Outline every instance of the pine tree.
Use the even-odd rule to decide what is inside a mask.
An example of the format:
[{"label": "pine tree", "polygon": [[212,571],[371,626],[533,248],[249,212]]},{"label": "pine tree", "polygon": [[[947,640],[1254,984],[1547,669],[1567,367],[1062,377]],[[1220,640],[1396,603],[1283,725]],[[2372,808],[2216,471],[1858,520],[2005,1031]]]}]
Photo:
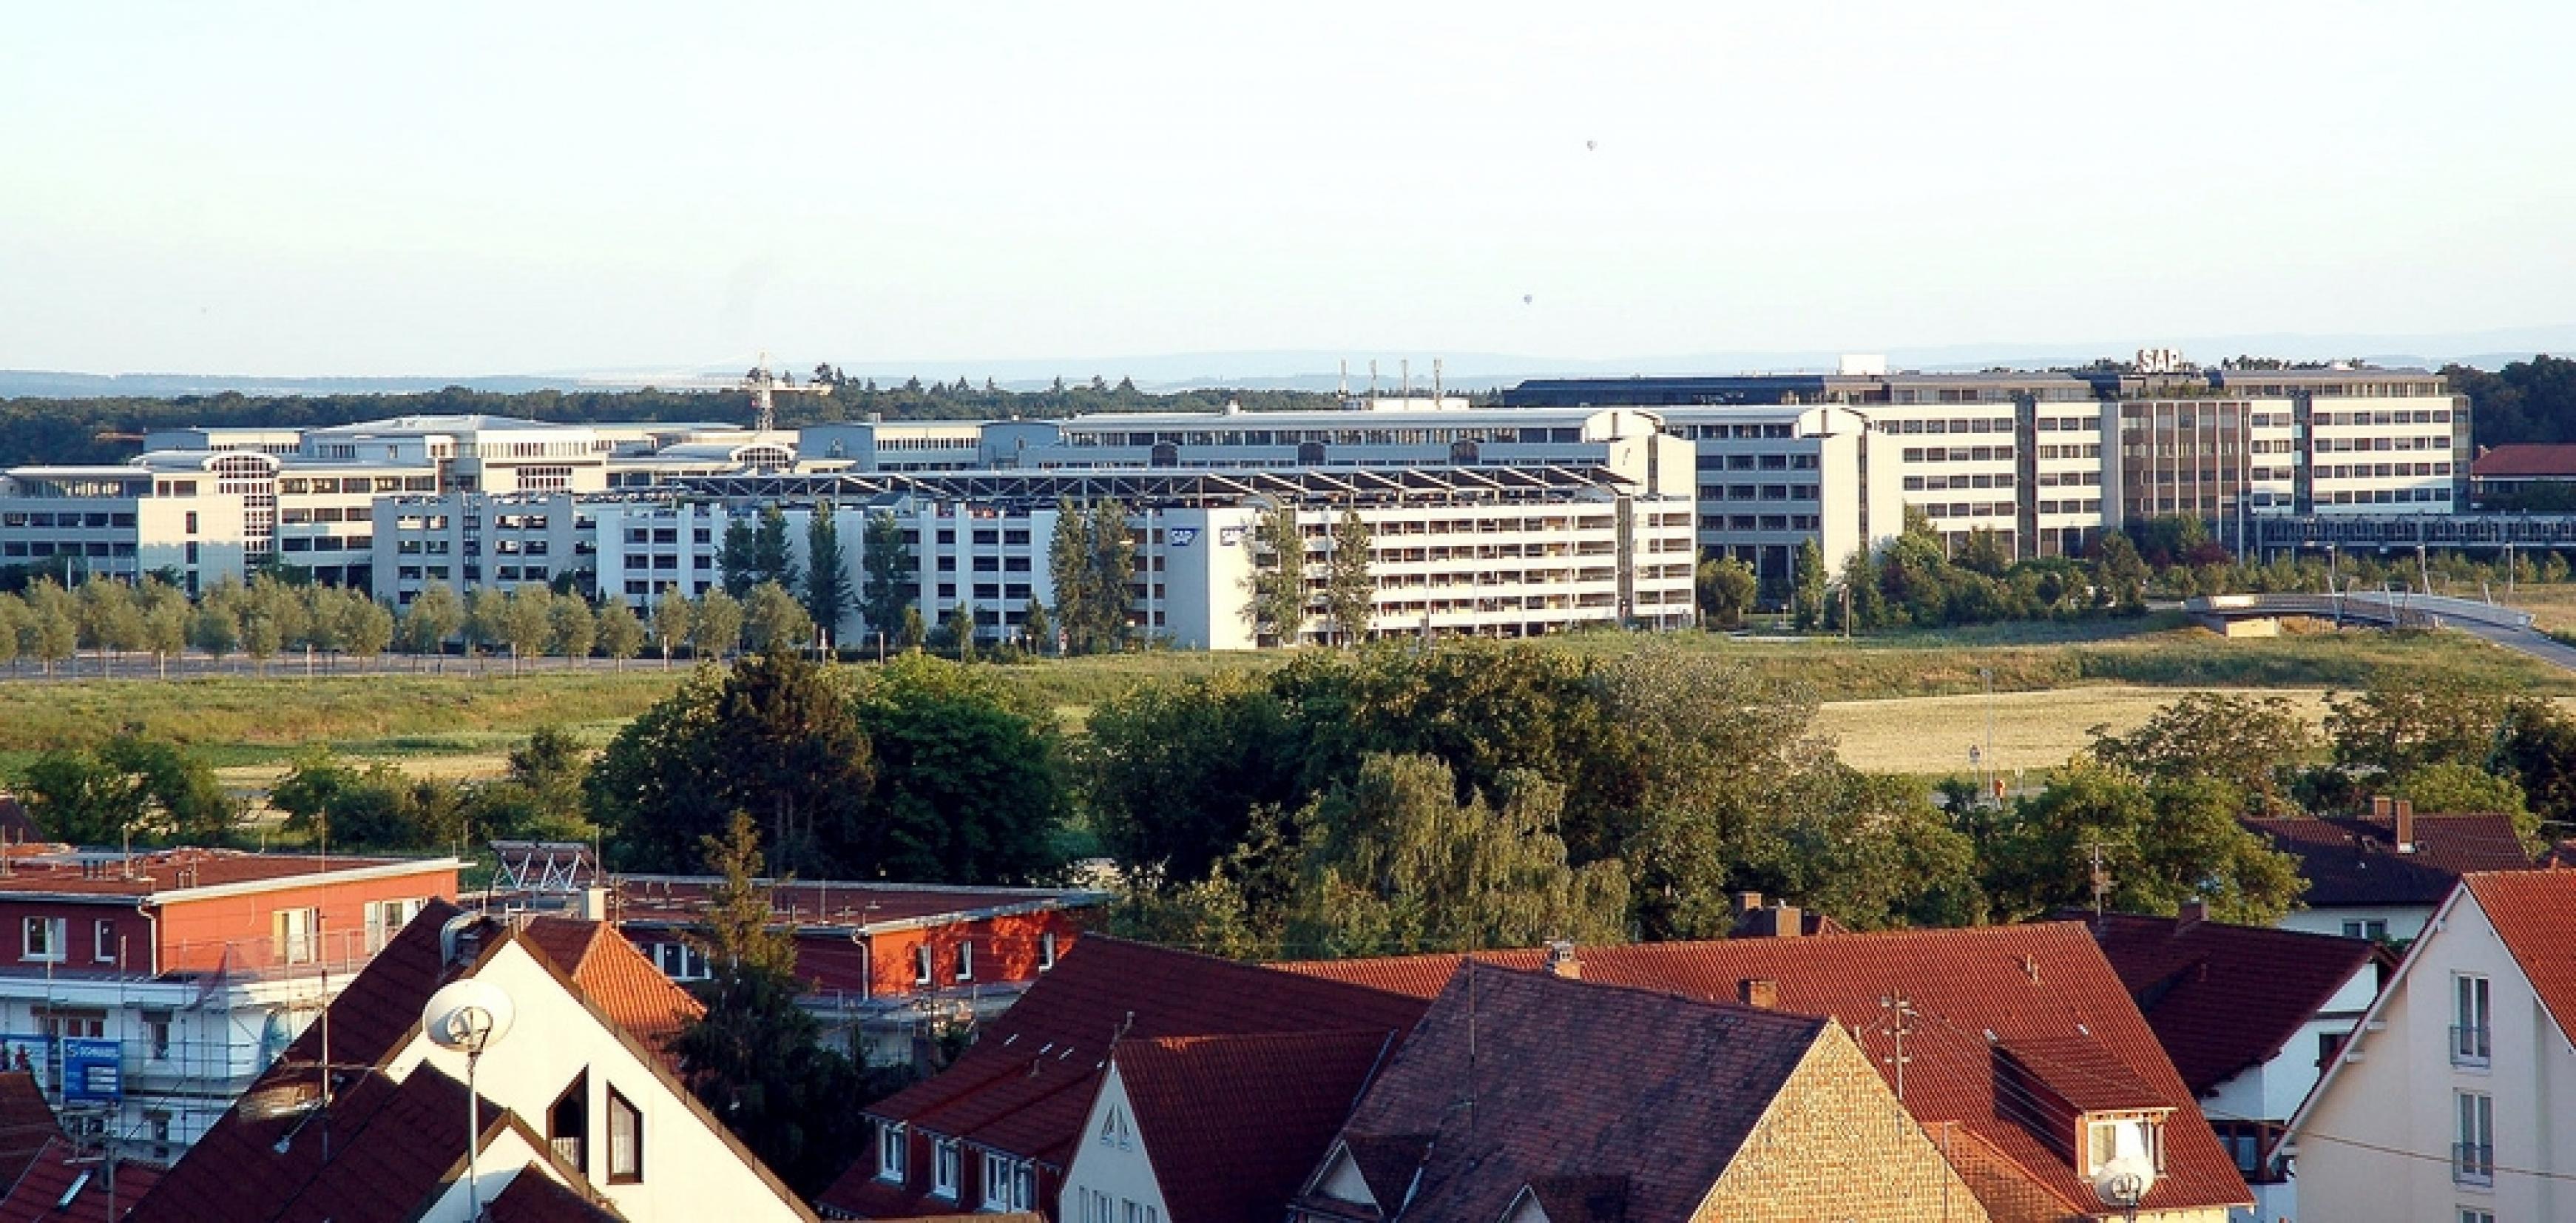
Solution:
[{"label": "pine tree", "polygon": [[1371,532],[1354,510],[1347,510],[1332,532],[1332,548],[1327,560],[1325,595],[1327,614],[1337,641],[1344,646],[1366,641],[1373,613],[1375,583],[1370,564]]},{"label": "pine tree", "polygon": [[863,576],[860,599],[861,612],[870,630],[890,637],[898,632],[905,609],[913,604],[918,581],[918,564],[900,523],[893,514],[880,512],[869,516],[864,536],[861,562]]},{"label": "pine tree", "polygon": [[807,529],[808,572],[805,583],[805,606],[813,622],[838,642],[842,620],[853,603],[844,550],[839,540],[835,516],[829,504],[817,503]]}]

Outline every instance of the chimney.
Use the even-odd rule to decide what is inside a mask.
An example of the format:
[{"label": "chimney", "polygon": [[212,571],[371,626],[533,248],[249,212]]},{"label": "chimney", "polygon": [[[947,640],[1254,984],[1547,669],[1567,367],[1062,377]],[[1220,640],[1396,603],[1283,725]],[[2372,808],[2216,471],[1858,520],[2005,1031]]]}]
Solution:
[{"label": "chimney", "polygon": [[2393,801],[2388,797],[2384,796],[2374,796],[2371,801],[2371,815],[2374,820],[2387,820],[2392,818]]},{"label": "chimney", "polygon": [[1743,1005],[1764,1010],[1775,1010],[1778,1005],[1778,992],[1776,979],[1748,978],[1739,981],[1739,1000]]},{"label": "chimney", "polygon": [[1782,938],[1798,938],[1803,934],[1802,911],[1797,905],[1776,904],[1765,910],[1767,930],[1761,931],[1771,937]]},{"label": "chimney", "polygon": [[577,915],[584,920],[599,921],[607,919],[607,889],[600,887],[588,887],[581,890]]},{"label": "chimney", "polygon": [[1740,916],[1763,908],[1763,894],[1758,891],[1741,891],[1736,894],[1736,911]]},{"label": "chimney", "polygon": [[2204,898],[2194,897],[2182,903],[2179,909],[2176,933],[2189,929],[2208,921],[2208,908]]},{"label": "chimney", "polygon": [[2413,805],[2411,799],[2398,799],[2393,802],[2394,812],[2395,838],[2399,853],[2413,853],[2416,849],[2414,832],[2415,828]]},{"label": "chimney", "polygon": [[1550,975],[1564,979],[1581,980],[1581,963],[1573,943],[1566,941],[1555,941],[1548,944],[1545,968]]}]

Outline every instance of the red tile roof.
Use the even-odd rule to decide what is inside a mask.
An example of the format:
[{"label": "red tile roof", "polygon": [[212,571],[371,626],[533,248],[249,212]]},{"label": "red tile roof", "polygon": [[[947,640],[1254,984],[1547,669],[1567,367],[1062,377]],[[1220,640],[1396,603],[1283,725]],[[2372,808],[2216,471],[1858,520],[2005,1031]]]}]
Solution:
[{"label": "red tile roof", "polygon": [[1539,1195],[1551,1218],[1690,1219],[1827,1026],[1820,1018],[1698,1001],[1672,994],[1472,965],[1457,973],[1343,1128],[1349,1138],[1430,1139],[1416,1174],[1380,1175],[1371,1188],[1386,1208],[1398,1194],[1411,1196],[1405,1216],[1435,1219],[1499,1220],[1525,1187]]},{"label": "red tile roof", "polygon": [[2364,816],[2249,818],[2242,823],[2297,860],[2299,873],[2310,884],[2301,901],[2310,908],[2398,905],[2432,906],[2443,901],[2460,875],[2468,872],[2529,869],[2534,865],[2507,816],[2496,814],[2415,815],[2416,852],[2398,853],[2393,819]]},{"label": "red tile roof", "polygon": [[1392,1031],[1359,1031],[1239,1036],[1194,1036],[1122,1041],[1111,1054],[1133,1110],[1136,1129],[1150,1155],[1172,1223],[1277,1223],[1305,1175],[1314,1168],[1376,1069],[1397,1043]]},{"label": "red tile roof", "polygon": [[[1077,1139],[1112,1039],[1362,1030],[1403,1033],[1420,1017],[1426,1000],[1092,934],[1076,942],[1010,1009],[985,1024],[973,1045],[951,1067],[866,1108],[866,1114],[1046,1164],[1061,1171]],[[827,1208],[868,1218],[926,1214],[952,1207],[875,1179],[873,1159],[861,1159],[817,1200]]]},{"label": "red tile roof", "polygon": [[2576,871],[2523,871],[2470,874],[2462,881],[2567,1039],[2576,1040]]},{"label": "red tile roof", "polygon": [[545,955],[614,1021],[657,1050],[704,1015],[704,1005],[662,973],[608,923],[542,915],[529,920],[521,935]]},{"label": "red tile roof", "polygon": [[488,1223],[622,1223],[622,1217],[611,1208],[593,1202],[550,1178],[538,1164],[531,1163],[512,1179],[503,1192],[484,1205]]},{"label": "red tile roof", "polygon": [[2576,444],[2521,443],[2499,445],[2486,449],[2473,460],[2470,473],[2473,478],[2576,479]]},{"label": "red tile roof", "polygon": [[223,849],[182,848],[135,854],[130,860],[109,860],[103,873],[68,856],[13,857],[9,875],[0,877],[0,894],[31,892],[59,894],[145,897],[193,888],[257,883],[319,881],[340,873],[384,867],[416,866],[422,871],[455,870],[457,861],[447,858],[420,859],[272,854]]},{"label": "red tile roof", "polygon": [[49,1144],[65,1136],[53,1111],[32,1071],[0,1072],[0,1186],[14,1182]]},{"label": "red tile roof", "polygon": [[2380,953],[2366,940],[2202,921],[2114,914],[2087,925],[2187,1085],[2197,1096],[2208,1097],[2224,1082],[2278,1055],[2356,974],[2372,972]]},{"label": "red tile roof", "polygon": [[[1780,1010],[1833,1018],[1855,1034],[1886,1074],[1894,1053],[1882,1000],[1902,992],[1914,1008],[1905,1103],[1929,1129],[1951,1122],[1975,1134],[2034,1185],[2070,1209],[2092,1212],[2095,1200],[2069,1161],[2017,1120],[2026,1110],[2017,1084],[1995,1071],[1995,1043],[2030,1049],[2033,1070],[2064,1096],[2091,1096],[2105,1085],[2089,1063],[2064,1057],[2052,1038],[2079,1038],[2129,1070],[2118,1086],[2140,1085],[2149,1095],[2134,1106],[2175,1109],[2167,1135],[2168,1173],[2144,1203],[2151,1210],[2251,1203],[2251,1194],[2193,1104],[2193,1097],[2103,954],[2083,928],[2068,922],[2016,926],[1582,948],[1578,954],[1584,980],[1674,990],[1695,997],[1729,1002],[1752,981],[1771,981]],[[1303,963],[1290,970],[1393,990],[1416,985],[1460,962],[1458,956]],[[1526,970],[1545,962],[1544,950],[1479,953],[1479,961]]]},{"label": "red tile roof", "polygon": [[[107,1171],[94,1155],[82,1155],[68,1140],[57,1136],[46,1141],[23,1172],[13,1175],[6,1196],[0,1196],[0,1223],[108,1223],[123,1216],[161,1176],[162,1170],[153,1164],[121,1160],[114,1169],[112,1199]],[[70,1205],[57,1209],[68,1195]]]}]

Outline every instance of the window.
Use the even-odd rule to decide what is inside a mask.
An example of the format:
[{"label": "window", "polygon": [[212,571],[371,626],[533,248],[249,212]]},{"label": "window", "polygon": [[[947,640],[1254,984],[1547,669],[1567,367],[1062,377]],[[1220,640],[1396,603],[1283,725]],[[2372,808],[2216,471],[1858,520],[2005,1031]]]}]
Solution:
[{"label": "window", "polygon": [[908,1134],[904,1127],[896,1123],[878,1122],[877,1127],[879,1162],[877,1174],[879,1180],[900,1184],[905,1179]]},{"label": "window", "polygon": [[955,1139],[933,1139],[933,1170],[931,1194],[954,1201],[958,1196],[961,1167],[961,1152]]},{"label": "window", "polygon": [[28,917],[23,922],[22,960],[30,961],[61,962],[65,957],[65,946],[67,939],[67,918]]},{"label": "window", "polygon": [[642,1122],[640,1111],[612,1086],[607,1092],[606,1110],[607,1130],[607,1181],[612,1184],[638,1183],[643,1179]]},{"label": "window", "polygon": [[1107,1114],[1098,1139],[1103,1146],[1124,1150],[1132,1148],[1132,1132],[1120,1108],[1112,1107]]},{"label": "window", "polygon": [[366,925],[365,935],[367,951],[371,954],[380,951],[403,926],[420,911],[424,903],[422,899],[404,899],[369,903],[364,909]]},{"label": "window", "polygon": [[2104,1166],[2116,1158],[2132,1155],[2144,1156],[2159,1173],[2165,1168],[2161,1120],[2152,1116],[2087,1114],[2084,1130],[2087,1179],[2098,1175]]},{"label": "window", "polygon": [[577,1075],[550,1106],[547,1115],[547,1136],[554,1154],[572,1169],[587,1175],[590,1169],[585,1161],[588,1130],[588,1098],[587,1075],[586,1071]]},{"label": "window", "polygon": [[101,919],[94,922],[94,960],[103,963],[118,961],[118,939],[114,921]]},{"label": "window", "polygon": [[2456,1095],[2458,1115],[2458,1141],[2454,1144],[2453,1165],[2455,1183],[2490,1187],[2493,1183],[2493,1109],[2491,1096],[2480,1093],[2461,1092]]},{"label": "window", "polygon": [[277,962],[290,965],[314,962],[317,958],[317,934],[320,921],[319,911],[313,907],[274,911],[272,917],[272,947]]},{"label": "window", "polygon": [[932,952],[927,944],[921,944],[914,947],[914,984],[927,986],[933,982],[933,965]]},{"label": "window", "polygon": [[958,982],[973,981],[973,946],[971,942],[961,942],[957,949],[955,978]]},{"label": "window", "polygon": [[982,1209],[996,1211],[1024,1211],[1030,1209],[1033,1178],[1027,1165],[1004,1154],[987,1152],[982,1155]]},{"label": "window", "polygon": [[1040,939],[1038,968],[1041,972],[1050,970],[1055,964],[1057,953],[1056,935],[1052,932],[1043,932]]},{"label": "window", "polygon": [[2490,1028],[2490,994],[2488,977],[2462,974],[2455,976],[2455,1008],[2451,1050],[2453,1065],[2481,1067],[2489,1064],[2491,1051]]},{"label": "window", "polygon": [[702,948],[686,943],[667,942],[650,944],[649,956],[664,973],[674,981],[691,981],[708,979],[712,975],[708,957]]},{"label": "window", "polygon": [[2387,922],[2383,919],[2366,919],[2364,920],[2347,920],[2342,923],[2342,932],[2345,937],[2354,938],[2365,938],[2377,941],[2387,941]]},{"label": "window", "polygon": [[148,1011],[143,1013],[142,1020],[149,1059],[156,1062],[166,1062],[171,1058],[172,1014],[166,1011]]}]

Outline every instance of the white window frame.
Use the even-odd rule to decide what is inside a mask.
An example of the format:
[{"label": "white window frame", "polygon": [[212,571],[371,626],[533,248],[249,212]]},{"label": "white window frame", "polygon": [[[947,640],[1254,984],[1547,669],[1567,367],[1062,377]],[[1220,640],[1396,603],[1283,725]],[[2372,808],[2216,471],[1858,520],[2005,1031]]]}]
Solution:
[{"label": "white window frame", "polygon": [[2492,995],[2490,978],[2479,974],[2455,973],[2450,1047],[2452,1063],[2456,1066],[2474,1068],[2490,1066],[2492,1061]]},{"label": "white window frame", "polygon": [[320,910],[314,906],[272,910],[273,957],[279,964],[292,965],[315,963],[319,958]]},{"label": "white window frame", "polygon": [[60,963],[65,961],[67,953],[68,919],[59,917],[37,917],[26,917],[22,924],[22,960],[32,962]]},{"label": "white window frame", "polygon": [[932,1143],[933,1167],[930,1194],[952,1202],[958,1200],[962,1175],[962,1153],[957,1140],[949,1138],[933,1138]]},{"label": "white window frame", "polygon": [[934,958],[932,948],[925,942],[914,946],[914,985],[919,986],[927,986],[933,983]]},{"label": "white window frame", "polygon": [[1008,1212],[1024,1211],[1030,1209],[1031,1179],[1027,1163],[1002,1152],[983,1151],[981,1163],[982,1183],[980,1187],[982,1210]]},{"label": "white window frame", "polygon": [[1057,938],[1053,931],[1042,932],[1040,939],[1038,969],[1042,972],[1051,970],[1055,965],[1057,958]]},{"label": "white window frame", "polygon": [[899,1184],[905,1180],[909,1141],[908,1128],[899,1123],[879,1122],[877,1126],[878,1134],[878,1163],[877,1180]]},{"label": "white window frame", "polygon": [[141,1015],[146,1056],[151,1062],[164,1063],[170,1060],[175,1016],[171,1011],[147,1011]]},{"label": "white window frame", "polygon": [[116,944],[117,934],[115,921],[97,918],[94,922],[94,961],[101,963],[111,963],[118,960]]},{"label": "white window frame", "polygon": [[2485,1092],[2455,1091],[2455,1110],[2457,1114],[2457,1129],[2452,1162],[2455,1183],[2472,1186],[2493,1186],[2494,1179],[2493,1098]]},{"label": "white window frame", "polygon": [[960,982],[971,982],[974,978],[974,966],[973,943],[969,941],[961,941],[957,947],[956,970],[955,979]]},{"label": "white window frame", "polygon": [[[645,1130],[643,1112],[612,1085],[606,1089],[606,1104],[603,1129],[605,1160],[603,1173],[608,1184],[640,1184],[646,1175],[644,1156]],[[626,1128],[621,1135],[621,1120]]]}]

